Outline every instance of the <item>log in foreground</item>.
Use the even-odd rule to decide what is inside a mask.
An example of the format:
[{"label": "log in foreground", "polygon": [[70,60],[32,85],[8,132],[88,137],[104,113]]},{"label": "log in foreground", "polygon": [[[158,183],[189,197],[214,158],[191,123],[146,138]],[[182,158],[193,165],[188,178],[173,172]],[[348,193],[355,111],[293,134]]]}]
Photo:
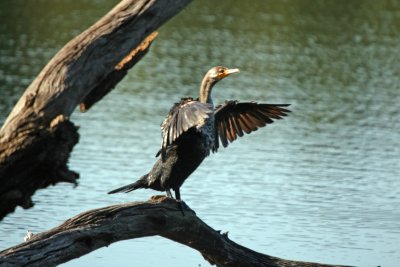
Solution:
[{"label": "log in foreground", "polygon": [[54,266],[89,253],[97,249],[118,241],[156,235],[164,237],[188,246],[199,251],[208,262],[213,265],[228,267],[238,266],[247,267],[318,267],[331,266],[344,267],[337,265],[330,265],[281,259],[256,252],[240,245],[229,239],[227,235],[211,228],[196,216],[195,212],[185,205],[185,215],[183,216],[179,205],[175,200],[161,196],[156,196],[145,202],[138,202],[115,205],[88,211],[69,219],[59,226],[48,231],[34,235],[28,241],[16,246],[0,252],[0,266]]},{"label": "log in foreground", "polygon": [[17,205],[27,209],[33,205],[31,197],[37,189],[60,182],[68,182],[75,183],[79,176],[76,172],[69,170],[67,164],[71,151],[79,139],[77,128],[68,118],[79,104],[82,111],[86,111],[117,85],[120,80],[126,75],[127,71],[145,55],[156,35],[154,31],[189,4],[193,0],[165,0],[161,1],[151,0],[122,0],[116,7],[92,26],[66,44],[48,63],[23,94],[0,130],[0,216],[0,220],[7,214],[13,211]]}]

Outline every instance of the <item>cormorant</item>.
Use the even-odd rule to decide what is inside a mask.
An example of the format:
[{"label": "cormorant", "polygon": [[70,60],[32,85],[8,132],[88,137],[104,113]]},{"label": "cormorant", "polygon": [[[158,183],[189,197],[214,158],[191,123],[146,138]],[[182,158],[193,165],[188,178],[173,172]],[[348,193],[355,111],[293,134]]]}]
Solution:
[{"label": "cormorant", "polygon": [[211,96],[212,88],[217,82],[231,74],[239,72],[239,69],[230,69],[221,66],[217,66],[210,69],[203,78],[198,99],[188,98],[182,98],[179,103],[175,103],[161,125],[162,133],[162,139],[161,148],[156,157],[161,156],[156,162],[148,174],[143,175],[140,179],[133,183],[111,191],[108,193],[129,192],[139,188],[149,188],[160,191],[166,191],[167,196],[172,198],[171,189],[175,190],[175,198],[180,201],[180,188],[183,183],[210,153],[210,151],[216,152],[219,147],[219,138],[224,148],[244,133],[249,133],[272,122],[276,119],[280,119],[290,111],[284,108],[289,104],[261,104],[253,102],[226,101],[222,104],[214,108]]}]

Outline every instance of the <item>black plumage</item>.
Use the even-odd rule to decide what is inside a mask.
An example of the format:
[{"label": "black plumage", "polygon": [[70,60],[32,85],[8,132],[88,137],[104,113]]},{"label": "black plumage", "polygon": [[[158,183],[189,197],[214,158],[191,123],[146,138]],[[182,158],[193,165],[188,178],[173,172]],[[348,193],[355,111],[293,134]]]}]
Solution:
[{"label": "black plumage", "polygon": [[174,104],[161,125],[162,133],[161,149],[157,154],[158,159],[149,173],[143,176],[136,182],[114,190],[108,193],[127,192],[140,188],[149,188],[160,191],[166,191],[168,196],[172,197],[170,189],[175,190],[175,199],[180,200],[180,188],[185,180],[201,163],[210,153],[218,150],[220,140],[224,147],[245,133],[249,133],[273,122],[274,119],[280,119],[290,111],[285,108],[289,104],[261,104],[253,102],[226,101],[222,104],[214,108],[211,97],[211,90],[218,81],[233,73],[239,72],[239,70],[218,66],[208,70],[201,83],[199,99],[184,98],[179,102]]}]

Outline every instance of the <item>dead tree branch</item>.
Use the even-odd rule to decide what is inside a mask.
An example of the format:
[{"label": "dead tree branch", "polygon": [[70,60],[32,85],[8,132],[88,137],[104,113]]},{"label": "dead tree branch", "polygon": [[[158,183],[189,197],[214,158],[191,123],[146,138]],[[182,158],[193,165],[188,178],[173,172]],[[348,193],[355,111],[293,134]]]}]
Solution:
[{"label": "dead tree branch", "polygon": [[75,183],[79,175],[68,168],[67,164],[71,151],[79,139],[77,128],[68,118],[79,104],[82,111],[86,111],[106,94],[126,75],[127,71],[145,55],[156,35],[155,30],[185,7],[192,0],[165,0],[161,1],[153,0],[122,0],[116,7],[92,26],[68,43],[54,56],[30,85],[17,103],[0,130],[0,205],[0,220],[18,205],[27,208],[32,206],[31,197],[37,189],[62,181]]},{"label": "dead tree branch", "polygon": [[69,219],[59,226],[48,231],[34,235],[28,241],[16,246],[0,252],[0,265],[5,267],[18,266],[54,266],[84,255],[115,242],[123,240],[158,235],[180,243],[199,251],[207,261],[214,265],[225,267],[239,266],[244,267],[323,267],[344,266],[286,260],[259,253],[242,246],[229,239],[227,235],[213,229],[196,216],[195,212],[188,207],[183,216],[178,204],[175,200],[159,196],[153,198],[146,202],[121,204],[87,211]]}]

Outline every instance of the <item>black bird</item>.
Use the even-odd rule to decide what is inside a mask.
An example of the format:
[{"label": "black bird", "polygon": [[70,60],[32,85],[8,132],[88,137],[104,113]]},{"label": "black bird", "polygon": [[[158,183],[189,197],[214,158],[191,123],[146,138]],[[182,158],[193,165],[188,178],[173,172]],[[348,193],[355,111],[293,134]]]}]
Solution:
[{"label": "black bird", "polygon": [[168,197],[172,198],[171,189],[175,190],[175,198],[180,201],[180,188],[183,183],[210,153],[210,151],[216,152],[219,147],[219,138],[224,148],[244,133],[249,133],[272,122],[276,119],[280,119],[290,111],[284,108],[289,104],[261,104],[253,102],[226,101],[215,109],[211,97],[211,92],[214,85],[219,81],[230,74],[239,72],[239,69],[230,69],[221,66],[217,66],[210,69],[203,78],[198,99],[188,98],[183,98],[179,103],[175,103],[161,125],[162,133],[161,149],[156,156],[160,156],[149,173],[144,175],[135,182],[109,192],[109,194],[120,192],[129,192],[139,188],[149,188],[160,191],[166,191]]}]

